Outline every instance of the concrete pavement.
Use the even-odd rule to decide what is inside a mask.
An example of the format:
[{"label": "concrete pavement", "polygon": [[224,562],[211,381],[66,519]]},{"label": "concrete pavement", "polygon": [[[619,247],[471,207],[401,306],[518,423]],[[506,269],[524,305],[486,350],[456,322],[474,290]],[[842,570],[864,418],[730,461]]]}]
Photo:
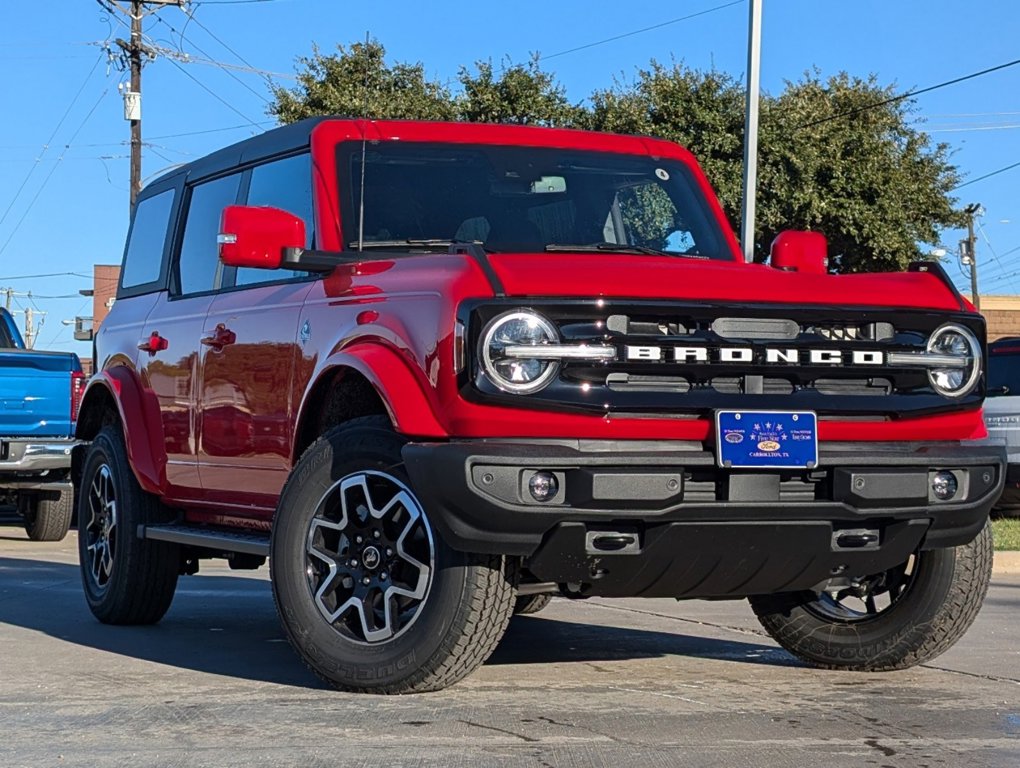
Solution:
[{"label": "concrete pavement", "polygon": [[34,544],[14,525],[0,528],[0,765],[5,766],[412,766],[798,766],[1020,766],[1020,576],[997,576],[979,620],[956,648],[925,667],[888,675],[822,672],[802,666],[762,634],[746,603],[639,600],[574,602],[558,600],[536,617],[518,617],[490,662],[464,682],[442,693],[407,697],[348,695],[323,688],[292,654],[277,623],[265,571],[233,573],[220,564],[203,564],[200,576],[182,578],[173,607],[160,625],[146,628],[105,627],[92,619],[81,595],[74,533],[59,544]]}]

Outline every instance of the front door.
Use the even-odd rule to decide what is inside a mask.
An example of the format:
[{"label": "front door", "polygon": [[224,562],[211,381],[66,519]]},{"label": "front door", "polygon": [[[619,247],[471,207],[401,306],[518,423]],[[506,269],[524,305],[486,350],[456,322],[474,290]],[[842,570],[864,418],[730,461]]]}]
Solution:
[{"label": "front door", "polygon": [[[226,268],[223,275],[223,288],[206,319],[203,337],[200,413],[199,469],[205,496],[221,507],[230,507],[238,517],[269,520],[290,469],[296,406],[292,392],[293,371],[300,354],[297,327],[302,304],[312,285],[307,274],[278,270]],[[244,202],[251,206],[273,206],[287,211],[305,220],[308,247],[315,243],[312,189],[312,168],[308,152],[272,160],[251,168],[242,186]]]},{"label": "front door", "polygon": [[298,404],[292,402],[292,378],[299,353],[297,324],[304,298],[312,284],[305,281],[256,286],[219,295],[206,318],[203,336],[200,417],[199,467],[206,498],[220,505],[233,507],[238,515],[269,518],[290,470],[294,411]]}]

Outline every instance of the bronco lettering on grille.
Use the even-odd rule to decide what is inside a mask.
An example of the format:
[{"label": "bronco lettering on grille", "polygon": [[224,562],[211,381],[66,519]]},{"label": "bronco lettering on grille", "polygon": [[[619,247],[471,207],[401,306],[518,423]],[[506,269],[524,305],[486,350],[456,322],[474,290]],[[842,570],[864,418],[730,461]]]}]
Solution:
[{"label": "bronco lettering on grille", "polygon": [[623,358],[628,361],[647,361],[685,363],[689,362],[700,363],[748,363],[755,362],[779,365],[811,364],[816,365],[849,365],[880,366],[886,363],[884,352],[875,350],[855,350],[848,352],[830,349],[767,348],[757,351],[751,347],[726,347],[712,348],[700,346],[685,346],[667,347],[644,345],[625,345]]}]

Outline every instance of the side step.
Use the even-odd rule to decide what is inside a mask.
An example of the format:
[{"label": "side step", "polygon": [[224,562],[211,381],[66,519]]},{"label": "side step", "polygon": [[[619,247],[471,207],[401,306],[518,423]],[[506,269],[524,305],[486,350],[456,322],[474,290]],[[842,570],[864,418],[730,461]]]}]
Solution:
[{"label": "side step", "polygon": [[268,533],[220,530],[203,526],[178,524],[144,526],[140,525],[137,532],[139,538],[165,541],[180,544],[206,548],[224,552],[233,552],[268,557],[270,550],[270,537]]}]

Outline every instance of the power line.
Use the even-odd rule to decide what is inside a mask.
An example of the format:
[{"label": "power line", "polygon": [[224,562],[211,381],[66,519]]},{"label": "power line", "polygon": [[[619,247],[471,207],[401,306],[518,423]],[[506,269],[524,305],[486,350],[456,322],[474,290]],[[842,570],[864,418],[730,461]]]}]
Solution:
[{"label": "power line", "polygon": [[834,120],[855,115],[939,89],[1020,64],[1020,59],[1011,61],[926,87],[906,92],[902,94],[885,99],[876,103],[846,111],[822,118],[800,125],[797,129],[802,129],[825,123]]},{"label": "power line", "polygon": [[650,31],[658,29],[734,6],[743,4],[745,0],[733,0],[733,1],[698,12],[673,19],[650,26],[621,34],[551,54],[547,56],[538,56],[543,61],[601,45]]},{"label": "power line", "polygon": [[190,21],[192,21],[207,33],[211,37],[239,60],[243,64],[253,71],[259,71],[257,67],[246,59],[233,48],[219,37],[196,17],[194,10],[189,10],[183,7],[182,9],[188,16]]},{"label": "power line", "polygon": [[[222,132],[249,128],[251,123],[239,125],[193,131],[150,137],[155,140],[160,140],[206,134],[211,133]],[[272,125],[275,121],[263,121],[256,124],[259,126]]]},{"label": "power line", "polygon": [[978,177],[959,184],[950,191],[953,192],[961,188],[997,175],[1017,167],[1020,167],[1020,162],[1016,162],[995,170]]},{"label": "power line", "polygon": [[[218,62],[207,52],[191,40],[185,37],[183,32],[178,31],[175,27],[160,16],[155,16],[156,20],[166,26],[175,34],[179,35],[181,41],[185,41],[201,53],[213,64],[217,66],[229,76],[257,97],[267,104],[272,103],[262,94],[257,91],[245,82],[227,67]],[[193,15],[189,13],[189,18],[193,19]]]},{"label": "power line", "polygon": [[167,60],[177,68],[190,79],[236,114],[247,121],[252,126],[259,128],[259,124],[254,121],[216,93],[203,83],[192,75],[182,66],[172,59]]},{"label": "power line", "polygon": [[201,0],[195,3],[196,6],[205,5],[226,5],[247,4],[258,3],[273,2],[276,0]]},{"label": "power line", "polygon": [[76,272],[58,272],[56,273],[49,273],[11,276],[0,276],[0,281],[7,281],[29,279],[39,279],[55,277],[73,276],[83,278],[90,279],[94,276],[88,274]]},{"label": "power line", "polygon": [[1,225],[6,219],[33,174],[74,106],[103,58],[101,53],[71,100],[50,136],[43,145],[41,152],[21,183],[10,203],[0,218]]},{"label": "power line", "polygon": [[4,252],[15,235],[18,231],[46,187],[48,182],[60,165],[72,143],[110,90],[108,86],[103,91],[93,106],[85,116],[72,135],[61,154],[45,178],[5,242],[0,247],[0,255]]}]

